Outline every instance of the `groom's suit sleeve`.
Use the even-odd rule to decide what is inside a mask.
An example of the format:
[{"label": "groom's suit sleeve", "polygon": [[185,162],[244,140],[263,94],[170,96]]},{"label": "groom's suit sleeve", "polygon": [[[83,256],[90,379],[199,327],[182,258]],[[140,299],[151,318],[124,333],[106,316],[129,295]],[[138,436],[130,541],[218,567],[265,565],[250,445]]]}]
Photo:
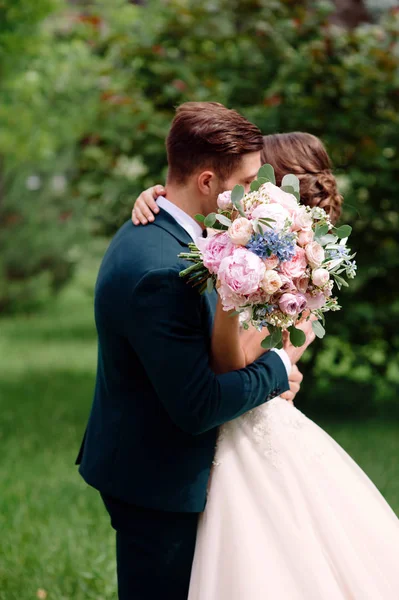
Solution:
[{"label": "groom's suit sleeve", "polygon": [[175,269],[160,269],[147,273],[135,287],[132,293],[128,329],[129,341],[140,360],[153,387],[173,422],[184,431],[191,434],[200,434],[233,419],[289,389],[286,369],[280,357],[275,352],[267,352],[254,363],[243,369],[216,376],[209,366],[209,340],[204,331],[201,314],[204,300],[197,291],[181,279]]}]

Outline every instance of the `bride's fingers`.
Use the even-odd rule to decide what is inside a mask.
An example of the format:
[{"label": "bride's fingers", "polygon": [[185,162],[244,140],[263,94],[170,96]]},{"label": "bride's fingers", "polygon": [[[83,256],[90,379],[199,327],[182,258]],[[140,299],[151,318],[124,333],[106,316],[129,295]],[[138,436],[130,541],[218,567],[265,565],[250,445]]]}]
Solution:
[{"label": "bride's fingers", "polygon": [[136,215],[136,211],[134,208],[132,211],[132,221],[135,226],[139,225],[140,223],[140,222]]},{"label": "bride's fingers", "polygon": [[137,225],[140,224],[144,225],[148,224],[148,221],[146,217],[141,210],[140,207],[135,205],[134,210],[134,216],[138,221]]}]

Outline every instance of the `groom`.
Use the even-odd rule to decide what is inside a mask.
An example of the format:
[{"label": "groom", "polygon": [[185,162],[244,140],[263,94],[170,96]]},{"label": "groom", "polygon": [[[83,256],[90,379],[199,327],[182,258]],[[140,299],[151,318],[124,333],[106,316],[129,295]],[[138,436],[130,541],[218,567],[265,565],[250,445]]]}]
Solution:
[{"label": "groom", "polygon": [[93,404],[85,436],[77,461],[84,480],[100,492],[116,532],[119,599],[125,600],[187,599],[198,517],[205,507],[207,486],[214,453],[218,426],[240,415],[289,389],[287,374],[313,337],[306,325],[307,343],[299,350],[289,344],[280,352],[268,352],[245,369],[218,376],[209,368],[209,353],[216,294],[201,296],[179,277],[179,272],[186,265],[176,257],[203,231],[193,217],[197,213],[206,214],[216,209],[216,200],[219,193],[240,183],[247,188],[259,170],[262,136],[259,130],[236,112],[215,103],[187,103],[178,108],[167,139],[168,172],[167,187],[168,200],[162,199],[160,214],[153,225],[135,228],[130,221],[121,227],[105,254],[98,276],[95,295],[95,316],[99,342],[97,378]]}]

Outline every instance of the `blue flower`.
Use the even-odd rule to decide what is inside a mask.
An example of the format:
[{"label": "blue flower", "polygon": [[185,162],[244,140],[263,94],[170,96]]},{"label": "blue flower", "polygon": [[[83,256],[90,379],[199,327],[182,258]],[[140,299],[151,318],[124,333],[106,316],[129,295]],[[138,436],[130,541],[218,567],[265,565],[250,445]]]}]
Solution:
[{"label": "blue flower", "polygon": [[344,246],[337,246],[339,247],[331,250],[330,251],[330,257],[332,260],[339,259],[349,259],[350,255],[349,249]]},{"label": "blue flower", "polygon": [[295,235],[292,233],[280,233],[272,230],[268,230],[261,234],[255,234],[247,245],[246,247],[255,254],[261,258],[267,258],[273,255],[277,256],[280,262],[290,261],[295,256],[296,248]]}]

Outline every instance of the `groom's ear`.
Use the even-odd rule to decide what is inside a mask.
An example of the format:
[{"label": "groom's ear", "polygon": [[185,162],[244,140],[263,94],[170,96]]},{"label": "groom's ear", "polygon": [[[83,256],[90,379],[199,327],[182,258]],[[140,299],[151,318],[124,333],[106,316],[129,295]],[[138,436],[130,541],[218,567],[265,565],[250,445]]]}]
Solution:
[{"label": "groom's ear", "polygon": [[199,190],[202,195],[209,196],[214,196],[215,192],[218,187],[218,179],[213,171],[202,171],[197,177],[197,185]]}]

